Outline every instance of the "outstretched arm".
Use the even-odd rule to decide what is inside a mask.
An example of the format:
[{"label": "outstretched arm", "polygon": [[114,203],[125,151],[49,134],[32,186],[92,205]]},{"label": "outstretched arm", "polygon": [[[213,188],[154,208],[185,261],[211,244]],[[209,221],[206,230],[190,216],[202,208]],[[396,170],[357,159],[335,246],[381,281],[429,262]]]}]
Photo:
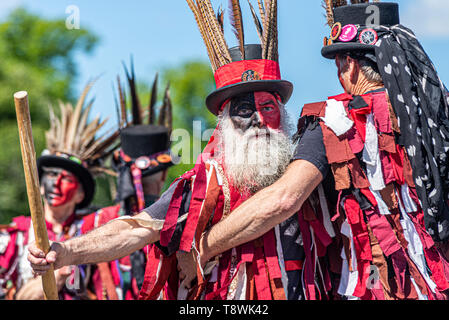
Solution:
[{"label": "outstretched arm", "polygon": [[[30,245],[28,258],[34,271],[38,276],[48,271],[50,264],[54,263],[55,269],[70,265],[90,264],[115,260],[126,256],[144,247],[148,244],[153,243],[159,240],[160,233],[153,228],[143,226],[135,220],[127,219],[129,220],[114,220],[100,227],[93,230],[88,234],[62,242],[54,242],[51,246],[50,252],[46,255],[34,245]],[[142,221],[147,221],[151,218],[145,211],[133,217]]]},{"label": "outstretched arm", "polygon": [[217,255],[230,249],[258,238],[282,222],[286,220],[298,211],[304,202],[321,182],[323,180],[323,176],[316,166],[309,162],[304,160],[296,160],[290,164],[285,174],[275,183],[271,186],[259,192],[241,205],[235,210],[225,219],[214,226],[206,233],[201,237],[200,246],[201,262],[203,266],[208,260]]}]

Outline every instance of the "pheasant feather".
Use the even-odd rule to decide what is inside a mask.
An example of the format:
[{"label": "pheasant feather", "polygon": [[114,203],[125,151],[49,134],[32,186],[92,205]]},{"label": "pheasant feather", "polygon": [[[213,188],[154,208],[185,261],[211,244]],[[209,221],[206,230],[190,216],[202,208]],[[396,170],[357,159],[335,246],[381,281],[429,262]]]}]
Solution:
[{"label": "pheasant feather", "polygon": [[229,0],[230,13],[230,17],[231,25],[233,29],[235,35],[238,41],[242,57],[242,60],[245,60],[244,39],[244,32],[242,14],[241,8],[239,0]]}]

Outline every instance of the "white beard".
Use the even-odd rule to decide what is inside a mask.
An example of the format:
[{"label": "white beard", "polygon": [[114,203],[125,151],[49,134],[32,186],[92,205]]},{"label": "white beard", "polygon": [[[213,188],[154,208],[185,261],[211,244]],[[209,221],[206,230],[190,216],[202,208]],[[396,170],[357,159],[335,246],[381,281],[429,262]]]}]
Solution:
[{"label": "white beard", "polygon": [[277,130],[268,128],[261,129],[252,127],[244,132],[239,129],[235,129],[227,107],[219,118],[219,132],[221,136],[220,152],[219,153],[227,176],[234,187],[242,193],[247,193],[252,194],[271,185],[279,179],[284,173],[291,161],[293,150],[293,143],[290,138],[291,125],[289,122],[288,115],[282,106],[281,123],[281,128]]}]

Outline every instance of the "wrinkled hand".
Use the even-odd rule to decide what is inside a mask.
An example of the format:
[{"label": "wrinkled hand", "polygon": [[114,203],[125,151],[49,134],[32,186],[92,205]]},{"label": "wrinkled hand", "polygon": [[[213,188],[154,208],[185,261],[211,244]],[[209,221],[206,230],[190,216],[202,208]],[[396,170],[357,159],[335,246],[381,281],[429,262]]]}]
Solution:
[{"label": "wrinkled hand", "polygon": [[70,266],[65,266],[55,271],[55,278],[59,291],[65,284],[67,279],[72,273],[72,267]]},{"label": "wrinkled hand", "polygon": [[179,276],[182,281],[181,286],[187,289],[191,289],[193,285],[194,280],[196,280],[197,276],[197,265],[195,259],[193,255],[193,251],[189,252],[177,252],[177,256]]},{"label": "wrinkled hand", "polygon": [[29,245],[28,250],[29,251],[27,259],[29,261],[35,275],[42,275],[46,273],[50,268],[52,263],[55,270],[59,269],[65,265],[63,261],[63,257],[65,256],[65,248],[62,243],[56,242],[51,243],[50,249],[47,255],[40,249],[37,246],[35,242],[34,242]]}]

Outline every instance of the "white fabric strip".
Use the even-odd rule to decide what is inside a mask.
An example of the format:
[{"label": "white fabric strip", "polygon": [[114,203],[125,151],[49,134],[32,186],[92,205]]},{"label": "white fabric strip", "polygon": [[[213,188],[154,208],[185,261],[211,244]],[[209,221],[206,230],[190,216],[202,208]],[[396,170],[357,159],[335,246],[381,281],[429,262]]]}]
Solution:
[{"label": "white fabric strip", "polygon": [[354,122],[348,118],[343,102],[335,100],[336,99],[327,100],[327,104],[325,112],[325,117],[321,118],[324,122],[337,136],[341,136],[351,129],[354,124]]},{"label": "white fabric strip", "polygon": [[414,279],[410,276],[411,281],[418,295],[418,299],[421,300],[428,300],[428,297],[427,296],[422,294]]},{"label": "white fabric strip", "polygon": [[370,185],[370,190],[374,196],[378,204],[379,212],[383,215],[391,215],[391,213],[386,203],[384,202],[382,197],[379,191],[374,191]]},{"label": "white fabric strip", "polygon": [[408,253],[411,259],[415,264],[421,274],[432,291],[434,292],[437,286],[430,277],[427,268],[425,257],[423,253],[424,249],[419,236],[410,218],[404,209],[401,202],[399,200],[399,205],[402,218],[400,220],[402,227],[404,231],[404,236],[408,244]]},{"label": "white fabric strip", "polygon": [[239,268],[238,273],[236,277],[237,284],[238,284],[234,294],[233,300],[238,300],[240,301],[247,300],[246,294],[247,290],[247,280],[246,263],[242,263]]},{"label": "white fabric strip", "polygon": [[352,234],[349,223],[345,220],[342,224],[341,229],[341,233],[349,239],[351,244],[351,254],[352,268],[353,272],[349,271],[349,262],[345,252],[343,248],[341,254],[342,262],[342,272],[341,276],[340,285],[338,289],[338,293],[343,296],[350,298],[354,298],[353,295],[358,282],[358,277],[357,264],[354,246]]},{"label": "white fabric strip", "polygon": [[407,213],[413,213],[418,211],[417,207],[415,203],[411,197],[409,192],[409,188],[407,184],[405,184],[401,186],[401,191],[402,199],[404,204],[404,208]]},{"label": "white fabric strip", "polygon": [[288,297],[288,283],[287,278],[288,280],[287,274],[285,268],[285,261],[283,253],[282,244],[280,234],[280,229],[279,225],[275,227],[276,245],[277,252],[278,256],[278,259],[282,277],[281,280],[283,285],[284,293],[285,291],[285,296]]},{"label": "white fabric strip", "polygon": [[379,191],[385,188],[385,184],[382,171],[382,167],[381,162],[378,145],[378,137],[376,127],[375,128],[373,113],[367,116],[366,132],[365,147],[363,151],[363,161],[366,163],[368,179],[374,191]]},{"label": "white fabric strip", "polygon": [[330,215],[327,202],[324,191],[323,185],[321,183],[318,187],[318,191],[320,204],[323,215],[323,224],[328,234],[333,238],[337,235],[336,234],[332,224]]}]

